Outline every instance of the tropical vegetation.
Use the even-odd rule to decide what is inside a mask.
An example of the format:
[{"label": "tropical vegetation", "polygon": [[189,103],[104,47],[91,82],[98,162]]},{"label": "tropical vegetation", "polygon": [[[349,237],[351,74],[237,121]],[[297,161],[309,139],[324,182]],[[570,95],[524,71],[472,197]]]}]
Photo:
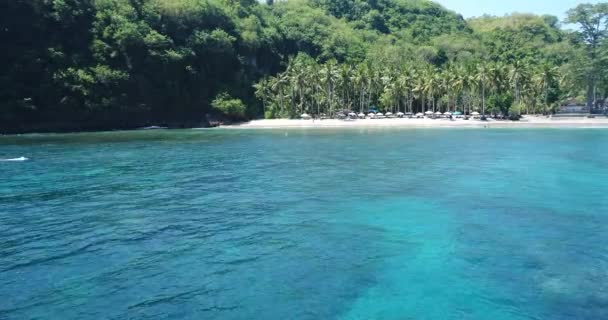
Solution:
[{"label": "tropical vegetation", "polygon": [[150,125],[186,126],[205,125],[212,119],[239,120],[262,117],[298,117],[302,112],[331,115],[342,109],[361,111],[370,109],[411,111],[436,110],[476,111],[486,113],[549,113],[565,100],[577,100],[596,110],[602,110],[608,93],[608,3],[584,4],[570,10],[564,22],[553,16],[514,14],[501,17],[486,16],[467,20],[431,1],[415,0],[296,0],[259,2],[254,0],[12,0],[0,4],[0,39],[4,45],[0,53],[0,132],[129,128]]},{"label": "tropical vegetation", "polygon": [[256,95],[263,103],[266,118],[281,118],[298,117],[304,113],[331,117],[346,110],[365,113],[371,110],[395,113],[440,112],[457,112],[468,113],[475,112],[507,115],[521,112],[519,106],[525,106],[525,113],[548,113],[554,110],[557,102],[569,96],[567,78],[563,77],[558,68],[549,64],[534,65],[517,60],[512,64],[478,61],[466,63],[449,62],[439,67],[429,63],[417,64],[409,63],[394,67],[366,62],[355,65],[337,63],[333,60],[320,64],[308,55],[300,55],[289,62],[286,70],[275,76],[264,78],[255,85]]}]

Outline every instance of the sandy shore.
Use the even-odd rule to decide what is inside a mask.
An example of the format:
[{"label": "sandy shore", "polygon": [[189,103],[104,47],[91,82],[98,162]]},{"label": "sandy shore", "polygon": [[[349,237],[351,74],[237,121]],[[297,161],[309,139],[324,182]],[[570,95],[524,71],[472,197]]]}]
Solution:
[{"label": "sandy shore", "polygon": [[588,118],[551,118],[535,116],[526,116],[520,121],[513,121],[491,120],[485,121],[456,119],[458,120],[440,119],[365,119],[348,121],[331,119],[327,120],[294,120],[286,119],[256,120],[237,125],[223,126],[223,128],[254,129],[272,129],[295,128],[382,128],[386,127],[401,128],[608,128],[608,118],[602,117],[592,119]]}]

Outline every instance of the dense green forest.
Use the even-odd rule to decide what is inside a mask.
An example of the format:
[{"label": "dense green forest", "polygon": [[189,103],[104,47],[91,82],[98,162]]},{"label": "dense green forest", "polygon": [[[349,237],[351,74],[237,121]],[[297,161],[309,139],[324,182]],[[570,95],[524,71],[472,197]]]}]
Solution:
[{"label": "dense green forest", "polygon": [[[518,14],[501,17],[486,16],[469,20],[432,2],[423,0],[299,0],[258,2],[254,0],[13,0],[0,2],[0,37],[4,45],[0,57],[0,132],[131,128],[149,125],[165,125],[174,127],[207,125],[210,118],[240,120],[262,117],[296,117],[302,112],[331,114],[342,109],[361,111],[373,107],[382,110],[452,110],[500,113],[548,113],[565,100],[576,99],[600,111],[608,94],[608,3],[578,6],[567,13],[567,21],[560,21],[556,17]],[[570,32],[561,27],[565,22],[575,26]]]}]

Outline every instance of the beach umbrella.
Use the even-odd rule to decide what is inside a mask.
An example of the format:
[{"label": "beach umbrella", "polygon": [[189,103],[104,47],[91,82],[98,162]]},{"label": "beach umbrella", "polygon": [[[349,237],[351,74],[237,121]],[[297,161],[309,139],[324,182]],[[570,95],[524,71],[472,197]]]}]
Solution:
[{"label": "beach umbrella", "polygon": [[301,115],[301,118],[304,119],[310,119],[311,117],[311,116],[305,113]]},{"label": "beach umbrella", "polygon": [[453,115],[452,114],[451,112],[445,112],[444,115],[449,116]]},{"label": "beach umbrella", "polygon": [[370,113],[367,115],[371,118],[375,118],[376,116],[376,114],[374,113]]},{"label": "beach umbrella", "polygon": [[352,112],[348,114],[350,115],[348,116],[355,117],[358,115],[356,113]]},{"label": "beach umbrella", "polygon": [[426,111],[425,114],[428,115],[432,115],[433,113],[433,112],[429,110],[430,111]]},{"label": "beach umbrella", "polygon": [[392,116],[394,114],[390,112],[388,112],[385,114],[388,118],[388,116]]},{"label": "beach umbrella", "polygon": [[480,113],[478,112],[472,112],[474,113],[470,113],[475,116],[480,115]]},{"label": "beach umbrella", "polygon": [[452,114],[454,115],[462,115],[462,112],[458,111],[457,111]]},{"label": "beach umbrella", "polygon": [[443,114],[439,111],[438,111],[434,114],[437,115],[441,115]]},{"label": "beach umbrella", "polygon": [[383,116],[383,113],[379,112],[375,115],[379,116]]},{"label": "beach umbrella", "polygon": [[359,112],[358,117],[363,118],[365,118],[365,114],[364,113],[360,113]]},{"label": "beach umbrella", "polygon": [[420,113],[416,113],[416,116],[419,117],[424,115],[425,114],[418,112]]},{"label": "beach umbrella", "polygon": [[399,112],[398,111],[397,116],[401,117],[405,115],[403,112]]}]

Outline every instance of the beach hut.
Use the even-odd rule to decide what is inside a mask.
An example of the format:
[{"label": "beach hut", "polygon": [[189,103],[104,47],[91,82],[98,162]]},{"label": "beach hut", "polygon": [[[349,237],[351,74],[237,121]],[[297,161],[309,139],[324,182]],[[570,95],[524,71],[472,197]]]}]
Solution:
[{"label": "beach hut", "polygon": [[311,116],[306,113],[305,113],[301,115],[301,119],[306,120],[310,120],[311,118]]}]

